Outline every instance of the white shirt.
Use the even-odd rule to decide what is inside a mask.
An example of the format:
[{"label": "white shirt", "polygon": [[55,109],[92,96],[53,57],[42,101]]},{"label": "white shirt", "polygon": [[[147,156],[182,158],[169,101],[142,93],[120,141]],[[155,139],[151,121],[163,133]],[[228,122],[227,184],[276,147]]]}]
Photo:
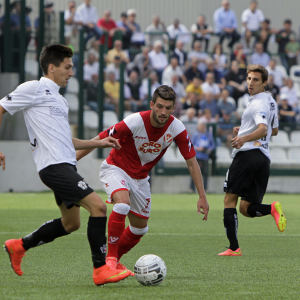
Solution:
[{"label": "white shirt", "polygon": [[36,164],[38,172],[50,165],[64,163],[68,163],[73,165],[77,164],[75,150],[72,141],[72,137],[68,119],[68,113],[69,109],[68,104],[65,98],[59,94],[60,87],[50,79],[43,77],[38,81],[29,81],[20,85],[11,93],[0,100],[0,105],[12,115],[18,111],[23,110],[24,117],[31,145],[33,159]]},{"label": "white shirt", "polygon": [[[120,68],[115,65],[114,63],[110,63],[106,68],[105,70],[105,74],[107,75],[111,72],[113,72],[115,74],[115,78],[118,82],[120,79]],[[124,81],[127,82],[129,81],[129,79],[126,71],[124,69]]]},{"label": "white shirt", "polygon": [[285,86],[280,89],[280,94],[284,94],[288,96],[288,104],[292,106],[293,107],[296,105],[294,104],[298,104],[298,100],[297,91],[295,87],[293,86],[290,90],[288,86]]},{"label": "white shirt", "polygon": [[99,72],[99,63],[100,62],[96,61],[91,65],[89,63],[85,63],[83,68],[84,70],[84,80],[87,81],[91,81],[92,79],[92,75],[100,73]]},{"label": "white shirt", "polygon": [[166,55],[162,52],[157,53],[157,52],[153,50],[151,51],[150,51],[148,55],[151,61],[151,63],[154,69],[161,70],[165,69],[167,67],[168,63],[168,61]]},{"label": "white shirt", "polygon": [[283,81],[285,77],[281,69],[277,67],[276,65],[274,69],[271,69],[270,66],[267,66],[266,68],[268,72],[269,75],[273,75],[274,79],[274,84],[278,86],[279,88],[283,86]]},{"label": "white shirt", "polygon": [[210,92],[214,95],[219,94],[221,92],[219,86],[215,83],[214,82],[211,86],[207,81],[202,84],[201,83],[201,88],[204,94],[205,93]]},{"label": "white shirt", "polygon": [[241,19],[242,23],[246,23],[247,29],[251,31],[255,31],[259,30],[261,22],[262,22],[266,19],[265,18],[261,10],[257,9],[253,13],[249,7],[248,9],[244,10],[242,14]]},{"label": "white shirt", "polygon": [[[194,57],[200,60],[205,60],[209,57],[207,53],[203,52],[195,51],[196,50],[192,50],[188,52],[188,56],[187,57],[190,62]],[[199,62],[198,66],[197,67],[201,72],[205,73],[207,67],[205,62]]]},{"label": "white shirt", "polygon": [[[71,25],[65,24],[64,29],[64,35],[66,36],[70,36],[72,33],[73,28],[77,26],[74,24]],[[67,9],[66,11],[65,9],[64,15],[64,19],[65,21],[69,19],[71,16],[71,11]],[[73,17],[73,22],[76,17],[76,15],[77,11],[76,11]]]},{"label": "white shirt", "polygon": [[242,116],[241,122],[241,126],[238,133],[238,136],[242,136],[250,134],[258,128],[258,124],[264,124],[268,126],[267,132],[267,136],[259,140],[255,141],[246,142],[240,149],[234,149],[232,155],[233,158],[237,152],[241,151],[245,151],[254,149],[258,149],[262,151],[270,160],[269,141],[272,133],[272,129],[278,127],[277,106],[276,102],[268,92],[262,92],[250,97],[248,104]]},{"label": "white shirt", "polygon": [[178,25],[178,28],[175,28],[174,24],[172,24],[167,27],[167,31],[171,39],[175,39],[175,37],[177,41],[179,40],[185,43],[191,42],[190,41],[191,37],[189,32],[185,25],[181,24]]},{"label": "white shirt", "polygon": [[171,80],[173,75],[177,75],[179,78],[183,75],[183,71],[182,70],[178,65],[174,70],[173,67],[170,65],[164,69],[162,76],[162,84],[165,85],[171,85]]},{"label": "white shirt", "polygon": [[98,20],[98,17],[96,9],[94,6],[88,6],[84,3],[83,3],[77,7],[75,16],[74,17],[74,21],[79,22],[84,22],[82,23],[86,25],[86,24],[91,23],[96,24]]}]

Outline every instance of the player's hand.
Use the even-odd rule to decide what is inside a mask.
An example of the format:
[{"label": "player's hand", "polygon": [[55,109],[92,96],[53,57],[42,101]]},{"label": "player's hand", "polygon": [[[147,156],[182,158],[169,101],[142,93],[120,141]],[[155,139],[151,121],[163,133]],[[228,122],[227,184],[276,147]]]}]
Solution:
[{"label": "player's hand", "polygon": [[0,150],[0,166],[2,166],[2,170],[4,171],[5,169],[5,156]]},{"label": "player's hand", "polygon": [[239,132],[240,126],[238,127],[234,127],[233,130],[233,135],[236,136],[237,136],[238,132]]},{"label": "player's hand", "polygon": [[207,220],[207,218],[209,209],[209,205],[205,196],[200,198],[199,199],[197,203],[198,212],[199,216],[200,214],[204,214],[204,216],[202,220],[208,221]]},{"label": "player's hand", "polygon": [[234,137],[235,138],[231,139],[232,143],[232,147],[234,148],[239,149],[243,146],[246,141],[245,141],[244,137],[236,137],[238,136]]},{"label": "player's hand", "polygon": [[121,149],[121,147],[117,139],[116,139],[112,137],[108,137],[98,141],[98,147],[101,148],[109,148],[109,147],[113,148],[117,150]]}]

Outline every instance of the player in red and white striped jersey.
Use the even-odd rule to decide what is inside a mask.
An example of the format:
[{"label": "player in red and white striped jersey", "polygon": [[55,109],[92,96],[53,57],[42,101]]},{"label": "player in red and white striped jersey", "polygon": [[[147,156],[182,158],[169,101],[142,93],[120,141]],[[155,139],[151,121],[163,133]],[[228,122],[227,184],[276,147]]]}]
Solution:
[{"label": "player in red and white striped jersey", "polygon": [[[108,244],[107,263],[116,268],[123,268],[119,261],[122,255],[126,253],[138,243],[140,239],[148,230],[147,224],[151,208],[151,197],[148,172],[157,164],[173,141],[177,144],[182,155],[185,159],[189,170],[199,194],[199,199],[197,203],[198,214],[204,214],[203,220],[207,220],[209,207],[204,190],[201,172],[195,157],[196,153],[186,130],[182,122],[172,116],[175,106],[176,93],[169,86],[163,85],[156,89],[150,104],[151,110],[133,114],[101,133],[94,139],[101,139],[111,136],[118,139],[121,146],[120,150],[113,149],[100,167],[100,179],[109,197],[108,201],[113,203],[114,207],[108,222]],[[77,154],[77,161],[92,151],[92,150],[79,150]],[[125,230],[125,219],[128,214],[130,225]]]}]

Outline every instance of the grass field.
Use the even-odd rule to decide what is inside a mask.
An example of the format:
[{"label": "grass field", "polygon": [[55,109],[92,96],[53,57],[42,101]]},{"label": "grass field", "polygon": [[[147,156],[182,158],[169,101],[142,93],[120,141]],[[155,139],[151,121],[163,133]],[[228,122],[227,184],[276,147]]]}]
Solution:
[{"label": "grass field", "polygon": [[[248,219],[239,214],[239,242],[244,256],[238,257],[217,257],[218,253],[225,250],[228,245],[223,226],[223,195],[208,195],[210,210],[207,222],[202,221],[196,210],[197,195],[167,195],[153,194],[152,199],[152,210],[149,222],[149,232],[131,252],[124,256],[123,261],[132,270],[136,260],[144,254],[155,254],[163,258],[167,266],[167,279],[158,287],[145,287],[139,284],[133,276],[119,283],[96,287],[92,280],[92,267],[90,251],[86,235],[86,228],[88,213],[82,208],[82,225],[78,231],[66,237],[60,238],[49,244],[29,250],[21,265],[25,275],[19,277],[11,270],[8,257],[4,251],[0,251],[0,299],[157,299],[300,299],[299,290],[300,258],[299,254],[300,240],[299,195],[283,195],[267,194],[263,203],[270,203],[276,200],[281,201],[287,220],[287,230],[283,233],[279,232],[272,217]],[[52,193],[34,193],[26,194],[10,193],[0,195],[0,235],[1,243],[10,238],[19,238],[34,230],[47,220],[60,217]],[[109,204],[109,212],[113,208]],[[105,200],[105,194],[100,194]]]}]

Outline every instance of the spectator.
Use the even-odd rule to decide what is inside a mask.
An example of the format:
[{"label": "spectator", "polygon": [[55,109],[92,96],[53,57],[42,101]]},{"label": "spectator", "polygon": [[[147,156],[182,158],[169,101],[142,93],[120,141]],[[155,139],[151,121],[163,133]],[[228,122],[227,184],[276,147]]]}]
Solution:
[{"label": "spectator", "polygon": [[108,51],[106,57],[106,62],[108,63],[112,63],[114,60],[115,56],[119,56],[122,63],[123,62],[127,63],[129,62],[129,58],[126,52],[122,50],[122,42],[121,40],[118,40],[114,41],[114,48]]},{"label": "spectator", "polygon": [[290,41],[286,44],[285,49],[287,56],[288,65],[289,71],[292,66],[297,65],[297,58],[300,52],[300,44],[297,40],[296,42],[296,36],[291,34],[289,37],[289,39]]},{"label": "spectator", "polygon": [[74,29],[75,28],[76,30],[76,22],[74,21],[76,10],[76,6],[75,1],[69,1],[68,4],[68,6],[64,13],[64,18],[65,22],[64,31],[65,36],[71,36]]},{"label": "spectator", "polygon": [[231,62],[231,67],[230,71],[226,74],[225,79],[227,84],[227,88],[229,91],[231,96],[235,99],[235,100],[237,104],[238,99],[242,96],[247,92],[246,70],[242,68],[239,68],[238,62],[234,60],[234,61]]},{"label": "spectator", "polygon": [[188,133],[191,138],[197,130],[197,120],[198,120],[196,116],[197,112],[194,107],[191,107],[187,109],[184,115],[180,117],[180,119],[185,126]]},{"label": "spectator", "polygon": [[222,78],[223,78],[222,73],[218,71],[215,65],[215,64],[214,60],[210,57],[209,56],[206,60],[207,70],[206,68],[205,76],[205,78],[207,73],[214,73],[215,83],[220,84],[221,84]]},{"label": "spectator", "polygon": [[236,111],[236,104],[235,100],[231,97],[229,96],[229,92],[227,89],[223,89],[221,92],[221,96],[219,99],[217,104],[219,108],[220,114],[221,117],[223,113],[227,114],[231,114],[231,116],[237,118],[235,119],[240,119],[240,118]]},{"label": "spectator", "polygon": [[108,104],[113,105],[114,109],[114,110],[118,115],[118,110],[120,94],[120,85],[118,81],[116,81],[114,72],[109,72],[107,76],[108,78],[104,83],[104,89],[106,96],[106,104]]},{"label": "spectator", "polygon": [[158,40],[154,43],[154,45],[153,50],[149,52],[149,57],[154,70],[156,71],[158,78],[159,82],[161,82],[162,76],[162,74],[164,70],[167,66],[168,65],[168,61],[166,56],[167,55],[162,52],[162,42]]},{"label": "spectator", "polygon": [[165,85],[170,85],[172,81],[171,79],[173,74],[175,74],[182,79],[182,82],[185,83],[186,81],[186,79],[181,69],[178,64],[178,60],[176,57],[172,57],[170,61],[170,63],[164,70],[162,76],[162,84]]},{"label": "spectator", "polygon": [[180,81],[179,83],[179,78],[177,74],[173,74],[171,78],[171,82],[169,86],[172,87],[176,94],[176,98],[175,109],[173,113],[174,116],[178,117],[180,114],[182,110],[183,105],[182,104],[184,101],[185,96],[186,98],[186,92],[184,86]]},{"label": "spectator", "polygon": [[190,42],[190,35],[188,30],[185,25],[180,23],[179,19],[176,18],[173,23],[167,27],[167,32],[170,40],[169,41],[170,49],[168,50],[174,50],[175,48],[176,41],[180,41],[184,44],[183,45]]},{"label": "spectator", "polygon": [[[130,48],[136,49],[140,49],[141,46],[145,45],[145,38],[144,33],[141,32],[141,30],[140,26],[136,21],[137,11],[134,9],[130,9],[127,11],[128,21],[127,23],[130,28],[131,28],[132,32],[133,32],[131,37]],[[130,56],[130,60],[132,61],[134,57],[135,56]]]},{"label": "spectator", "polygon": [[213,73],[210,72],[206,74],[206,79],[205,81],[201,86],[203,93],[211,92],[213,95],[213,99],[218,99],[220,96],[221,92],[219,87],[218,84],[215,83],[215,78]]},{"label": "spectator", "polygon": [[219,116],[220,112],[219,108],[217,104],[217,102],[214,98],[214,95],[210,92],[208,92],[204,94],[204,98],[200,103],[200,107],[203,112],[205,109],[209,109],[211,112],[213,117],[217,120],[219,119]]},{"label": "spectator", "polygon": [[284,28],[278,32],[278,33],[276,36],[276,41],[278,44],[278,53],[280,57],[282,65],[286,68],[288,75],[289,73],[289,69],[288,65],[287,56],[285,52],[285,48],[286,44],[290,41],[290,35],[296,35],[296,34],[291,28],[292,23],[290,19],[286,19],[284,22]]},{"label": "spectator", "polygon": [[269,76],[272,75],[273,75],[274,79],[274,84],[278,86],[278,87],[282,87],[283,86],[284,78],[285,80],[285,75],[281,69],[276,65],[276,61],[273,59],[272,58],[269,62],[269,64],[266,68],[268,72]]},{"label": "spectator", "polygon": [[99,63],[93,53],[90,53],[88,56],[87,62],[85,63],[83,69],[84,75],[83,77],[86,85],[86,87],[88,83],[92,82],[92,75],[100,73],[99,72]]},{"label": "spectator", "polygon": [[296,113],[293,109],[291,105],[288,104],[288,95],[286,94],[281,94],[280,97],[281,100],[279,105],[278,108],[278,118],[280,122],[279,123],[279,127],[282,131],[285,127],[287,127],[291,130],[295,129],[296,125],[296,119],[295,117]]},{"label": "spectator", "polygon": [[270,38],[272,35],[277,33],[277,30],[273,29],[270,27],[270,23],[271,23],[269,19],[265,19],[261,24],[261,28],[260,39],[256,41],[262,43],[264,48],[264,52],[268,52],[268,45]]},{"label": "spectator", "polygon": [[[241,18],[243,25],[244,26],[243,31],[245,35],[247,47],[249,48],[249,45],[251,36],[253,36],[258,40],[260,40],[261,36],[261,24],[265,19],[265,18],[261,10],[257,9],[257,5],[258,5],[256,0],[252,0],[250,3],[250,7],[243,11]],[[262,34],[265,35],[265,33]]]},{"label": "spectator", "polygon": [[142,52],[136,55],[133,62],[132,67],[132,69],[136,70],[138,72],[140,80],[146,77],[147,77],[152,70],[152,66],[151,61],[148,54],[150,50],[149,47],[143,46],[142,48]]},{"label": "spectator", "polygon": [[[201,170],[202,176],[203,177],[204,189],[207,190],[208,186],[209,164],[209,159],[211,152],[215,149],[215,145],[214,140],[212,135],[208,130],[207,132],[207,127],[206,123],[204,123],[198,122],[197,129],[197,130],[193,135],[191,140],[194,146],[194,148],[196,152],[196,158],[198,163]],[[191,180],[190,186],[191,192],[195,193],[195,186],[193,180]]]},{"label": "spectator", "polygon": [[212,57],[214,61],[215,67],[216,65],[216,69],[220,74],[220,78],[225,76],[225,73],[228,66],[227,59],[227,57],[223,52],[222,46],[220,44],[216,44],[214,47]]},{"label": "spectator", "polygon": [[255,46],[255,52],[251,55],[250,62],[252,64],[257,64],[262,65],[265,67],[267,67],[271,58],[270,57],[266,52],[263,52],[263,44],[259,43],[258,42]]},{"label": "spectator", "polygon": [[198,96],[197,94],[193,92],[189,92],[188,95],[188,96],[184,104],[183,105],[183,110],[186,110],[191,107],[195,109],[196,111],[196,116],[198,115],[200,108],[200,101],[198,100]]},{"label": "spectator", "polygon": [[176,47],[173,52],[172,55],[172,57],[176,57],[178,60],[179,65],[184,71],[187,61],[187,55],[185,51],[184,53],[184,42],[182,40],[178,40],[176,43]]},{"label": "spectator", "polygon": [[77,24],[81,25],[86,33],[85,42],[85,46],[89,40],[94,36],[98,39],[100,38],[102,34],[101,30],[97,27],[97,23],[98,17],[97,12],[95,7],[91,5],[91,0],[84,0],[82,4],[77,7],[74,20]]},{"label": "spectator", "polygon": [[217,120],[216,119],[212,117],[212,114],[209,108],[205,108],[207,109],[204,109],[202,116],[200,117],[198,121],[199,123],[212,124],[217,122]]},{"label": "spectator", "polygon": [[191,61],[191,65],[184,73],[185,76],[187,80],[188,85],[189,84],[193,81],[194,77],[198,77],[202,82],[204,79],[202,73],[198,69],[198,60],[195,56]]},{"label": "spectator", "polygon": [[238,63],[240,68],[246,69],[246,66],[247,64],[245,50],[244,52],[243,45],[241,43],[237,43],[236,46],[235,50],[232,52],[231,57],[231,61],[236,60]]},{"label": "spectator", "polygon": [[[107,66],[107,67],[105,71],[106,75],[108,75],[108,73],[113,72],[115,76],[115,78],[118,82],[120,79],[120,68],[121,60],[119,56],[115,56],[113,62]],[[128,76],[126,70],[124,70],[124,81],[127,82],[128,82]]]},{"label": "spectator", "polygon": [[288,104],[292,106],[292,107],[296,112],[297,113],[299,112],[298,109],[299,102],[298,101],[297,91],[292,80],[289,77],[286,81],[286,86],[282,87],[280,90],[280,95],[283,94],[287,95],[288,100]]},{"label": "spectator", "polygon": [[[148,102],[148,98],[152,96],[155,90],[161,85],[158,81],[158,79],[157,75],[155,71],[151,71],[149,75],[149,78],[144,78],[142,81],[142,89],[144,96],[147,100]],[[150,91],[151,94],[149,96],[149,80],[151,84]]]},{"label": "spectator", "polygon": [[152,24],[149,25],[146,29],[146,45],[150,47],[153,47],[155,42],[158,41],[159,41],[163,44],[162,45],[164,44],[163,32],[167,31],[164,23],[160,18],[158,15],[154,15],[152,20]]},{"label": "spectator", "polygon": [[[13,5],[13,10],[10,16],[11,21],[15,24],[15,26],[19,29],[21,24],[20,23],[21,6],[20,1],[15,1],[11,4]],[[29,13],[30,11],[31,13],[31,8],[28,7],[25,8],[25,14],[26,12],[25,18],[25,25],[26,31],[28,35],[31,31],[31,23],[29,17],[27,13],[28,9],[30,9]],[[27,38],[27,41],[28,39],[29,35]],[[26,8],[27,8],[27,12],[26,9]],[[48,4],[49,6],[49,3]]]},{"label": "spectator", "polygon": [[231,120],[231,114],[229,113],[223,113],[221,118],[218,123],[217,133],[218,137],[222,143],[226,145],[229,148],[231,148],[231,140],[233,137],[233,130],[234,124]]},{"label": "spectator", "polygon": [[198,77],[194,77],[192,82],[191,83],[187,85],[186,89],[186,93],[195,93],[197,96],[198,100],[201,100],[203,92],[201,86],[202,80]]},{"label": "spectator", "polygon": [[216,34],[220,37],[219,44],[223,45],[222,44],[225,37],[230,38],[231,40],[228,45],[229,48],[232,48],[235,43],[236,42],[240,39],[240,35],[237,32],[237,26],[238,26],[235,12],[234,11],[230,9],[230,4],[228,0],[223,0],[222,3],[222,7],[221,7],[214,12],[214,16],[215,30]]},{"label": "spectator", "polygon": [[99,40],[95,40],[91,42],[91,45],[88,51],[88,53],[93,53],[98,61],[99,59],[99,47],[100,43]]},{"label": "spectator", "polygon": [[130,75],[129,76],[129,81],[127,84],[130,90],[131,96],[128,100],[125,101],[125,106],[127,111],[128,110],[134,112],[142,111],[147,109],[147,103],[144,99],[141,83],[139,80],[138,73],[135,71],[131,71]]},{"label": "spectator", "polygon": [[280,91],[278,86],[274,84],[274,76],[270,74],[268,76],[268,82],[266,86],[265,87],[265,91],[267,91],[271,93],[273,98],[275,99],[278,104],[279,102],[279,95]]},{"label": "spectator", "polygon": [[[45,16],[44,17],[44,46],[58,43],[58,33],[57,20],[55,12],[53,10],[53,3],[49,2],[45,2],[44,7]],[[37,33],[36,36],[38,36],[39,26],[39,16],[35,21],[35,28]]]},{"label": "spectator", "polygon": [[122,38],[123,48],[124,50],[128,50],[130,46],[130,42],[131,38],[133,32],[128,23],[128,19],[127,14],[126,12],[122,12],[120,16],[120,20],[116,23],[118,28],[121,30],[122,34]]},{"label": "spectator", "polygon": [[191,28],[191,32],[193,33],[193,44],[191,45],[194,45],[195,41],[205,41],[205,52],[207,52],[211,35],[212,32],[213,34],[213,28],[207,24],[206,25],[206,20],[204,15],[199,15],[197,19],[197,23],[193,24]]},{"label": "spectator", "polygon": [[198,59],[198,70],[199,70],[204,74],[206,70],[206,59],[209,57],[207,53],[202,51],[202,45],[200,41],[195,41],[194,44],[193,50],[189,51],[188,54],[188,60],[191,61],[193,57]]}]

